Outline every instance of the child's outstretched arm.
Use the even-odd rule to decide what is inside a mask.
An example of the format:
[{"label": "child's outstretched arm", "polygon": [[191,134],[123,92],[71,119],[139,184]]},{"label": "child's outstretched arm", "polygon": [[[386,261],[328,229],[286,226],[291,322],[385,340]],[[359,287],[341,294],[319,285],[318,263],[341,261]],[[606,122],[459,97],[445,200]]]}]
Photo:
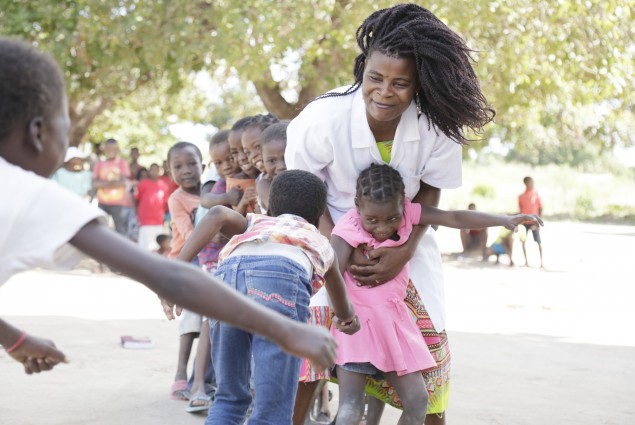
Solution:
[{"label": "child's outstretched arm", "polygon": [[430,206],[423,205],[419,225],[439,225],[452,228],[463,229],[473,229],[497,226],[503,226],[511,230],[515,229],[519,224],[526,223],[533,223],[541,226],[544,225],[543,220],[539,217],[535,215],[520,214],[508,216],[509,215],[492,214],[478,211],[468,210],[447,211],[438,209]]},{"label": "child's outstretched arm", "polygon": [[8,354],[24,366],[25,373],[30,374],[50,370],[60,362],[69,363],[64,353],[57,349],[54,343],[48,339],[38,338],[21,331],[8,323],[0,319],[0,343],[5,349]]},{"label": "child's outstretched arm", "polygon": [[306,357],[323,367],[329,367],[334,363],[336,344],[324,328],[295,322],[254,302],[208,274],[188,263],[168,260],[161,256],[145,251],[127,239],[94,220],[87,224],[70,240],[71,244],[91,257],[142,283],[161,297],[200,314],[211,317],[248,331],[260,334],[278,343],[285,352],[301,357]]},{"label": "child's outstretched arm", "polygon": [[339,236],[332,235],[330,241],[335,253],[335,258],[333,263],[325,275],[326,284],[325,285],[337,319],[334,321],[339,330],[348,334],[352,334],[359,330],[359,324],[355,314],[353,305],[348,296],[342,275],[353,251],[353,248]]},{"label": "child's outstretched arm", "polygon": [[243,233],[247,227],[247,220],[242,214],[229,208],[222,206],[215,206],[209,210],[194,229],[186,241],[177,258],[179,260],[191,262],[198,254],[213,238],[216,234],[220,233],[229,238],[237,234]]}]

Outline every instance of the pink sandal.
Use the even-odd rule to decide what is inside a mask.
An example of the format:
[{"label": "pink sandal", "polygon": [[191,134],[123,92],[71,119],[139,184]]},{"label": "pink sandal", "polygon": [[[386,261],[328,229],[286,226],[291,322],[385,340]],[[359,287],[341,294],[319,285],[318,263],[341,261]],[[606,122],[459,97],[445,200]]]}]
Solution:
[{"label": "pink sandal", "polygon": [[177,380],[170,386],[171,394],[171,399],[176,400],[189,400],[189,392],[187,386],[187,380]]}]

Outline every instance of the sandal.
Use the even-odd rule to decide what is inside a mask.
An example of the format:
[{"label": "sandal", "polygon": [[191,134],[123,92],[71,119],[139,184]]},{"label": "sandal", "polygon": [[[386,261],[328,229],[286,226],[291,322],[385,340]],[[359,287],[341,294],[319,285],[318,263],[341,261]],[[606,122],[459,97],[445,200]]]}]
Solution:
[{"label": "sandal", "polygon": [[186,380],[177,380],[170,386],[171,394],[171,399],[176,400],[188,400],[189,396],[188,385]]},{"label": "sandal", "polygon": [[191,398],[186,407],[185,406],[185,411],[189,413],[194,413],[198,412],[207,411],[211,405],[211,397],[206,395],[198,395],[192,398]]}]

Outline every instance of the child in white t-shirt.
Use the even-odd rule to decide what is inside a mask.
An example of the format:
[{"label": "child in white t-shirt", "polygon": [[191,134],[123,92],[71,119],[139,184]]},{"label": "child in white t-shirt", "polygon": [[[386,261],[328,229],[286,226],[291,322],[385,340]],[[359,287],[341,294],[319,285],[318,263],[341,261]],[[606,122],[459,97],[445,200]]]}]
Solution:
[{"label": "child in white t-shirt", "polygon": [[[0,37],[0,97],[6,101],[0,103],[0,195],[5,201],[0,208],[0,286],[16,273],[38,267],[70,267],[81,257],[80,251],[142,283],[162,297],[200,313],[265,336],[280,344],[285,351],[300,356],[309,356],[326,366],[333,363],[336,348],[332,338],[321,329],[292,321],[240,295],[204,272],[188,264],[171,261],[144,250],[111,230],[104,224],[102,212],[47,178],[62,164],[67,147],[70,122],[63,75],[54,60],[24,42]],[[67,358],[51,341],[31,336],[0,319],[0,343],[11,357],[23,364],[27,374],[49,370]]]}]

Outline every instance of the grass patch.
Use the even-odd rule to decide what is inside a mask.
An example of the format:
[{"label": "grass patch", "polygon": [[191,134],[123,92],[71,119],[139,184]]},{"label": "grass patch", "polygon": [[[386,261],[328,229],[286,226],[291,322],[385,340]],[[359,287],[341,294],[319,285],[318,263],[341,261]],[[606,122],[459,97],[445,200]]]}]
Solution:
[{"label": "grass patch", "polygon": [[463,186],[458,189],[442,191],[441,208],[448,209],[466,209],[469,202],[474,202],[479,210],[497,213],[511,214],[518,212],[518,195],[524,191],[523,178],[530,175],[535,180],[535,187],[541,197],[543,205],[543,214],[546,219],[557,220],[561,219],[622,224],[635,224],[635,169],[586,172],[564,165],[531,166],[519,163],[507,163],[491,158],[477,161],[466,160],[463,164]]}]

